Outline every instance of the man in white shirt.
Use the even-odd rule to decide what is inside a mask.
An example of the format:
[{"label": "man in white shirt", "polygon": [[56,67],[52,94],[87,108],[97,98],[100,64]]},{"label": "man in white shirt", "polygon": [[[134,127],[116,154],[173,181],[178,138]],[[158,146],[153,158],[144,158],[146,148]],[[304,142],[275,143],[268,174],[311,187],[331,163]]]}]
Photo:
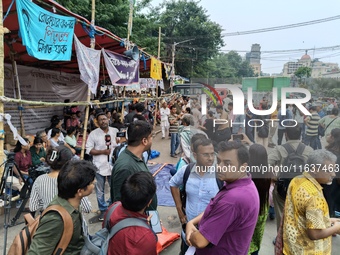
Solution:
[{"label": "man in white shirt", "polygon": [[105,181],[107,180],[110,186],[111,180],[112,167],[111,164],[111,157],[114,149],[117,145],[117,135],[118,129],[109,127],[107,118],[104,112],[99,112],[96,117],[99,127],[91,132],[87,140],[86,147],[86,152],[93,156],[93,163],[98,169],[96,176],[97,183],[96,184],[96,191],[98,206],[101,213],[98,220],[102,221],[104,218],[104,214],[108,207],[108,205],[105,200]]},{"label": "man in white shirt", "polygon": [[167,106],[167,103],[165,101],[162,103],[162,107],[160,109],[161,123],[162,135],[162,139],[163,139],[168,135],[169,129],[169,123],[168,118],[170,114],[170,110]]}]

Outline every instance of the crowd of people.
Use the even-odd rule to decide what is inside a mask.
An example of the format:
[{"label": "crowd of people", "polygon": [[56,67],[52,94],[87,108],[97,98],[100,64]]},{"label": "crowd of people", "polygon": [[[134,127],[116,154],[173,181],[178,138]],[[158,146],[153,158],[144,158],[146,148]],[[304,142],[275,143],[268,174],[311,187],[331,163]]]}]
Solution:
[{"label": "crowd of people", "polygon": [[[199,97],[171,97],[160,102],[158,112],[150,105],[136,101],[129,105],[123,116],[120,109],[92,109],[89,118],[89,133],[86,143],[87,160],[79,160],[80,149],[77,144],[77,135],[83,128],[82,114],[77,107],[64,108],[64,120],[56,115],[52,117],[50,127],[37,133],[32,146],[18,143],[14,150],[16,167],[12,179],[14,189],[21,190],[24,180],[33,182],[29,206],[31,212],[40,213],[50,205],[61,204],[70,214],[74,223],[74,233],[65,254],[79,254],[83,244],[83,221],[82,212],[91,212],[92,206],[87,196],[95,190],[99,211],[98,220],[104,221],[110,207],[116,204],[117,208],[108,220],[110,228],[125,218],[136,218],[149,222],[146,210],[157,210],[156,185],[147,165],[154,135],[152,126],[156,120],[160,126],[162,139],[169,139],[169,156],[179,159],[176,167],[171,171],[170,188],[182,228],[181,254],[185,254],[189,246],[196,246],[196,254],[259,254],[267,217],[276,218],[277,236],[274,241],[277,254],[331,254],[331,236],[340,233],[340,196],[340,121],[338,108],[334,106],[325,113],[318,102],[308,102],[305,106],[311,114],[305,116],[300,109],[289,105],[283,114],[279,105],[270,115],[256,116],[250,111],[246,99],[244,103],[245,109],[243,115],[234,114],[232,97],[227,97],[221,105],[208,100],[206,114],[201,113],[202,106]],[[152,229],[132,226],[122,230],[110,240],[108,254],[156,254],[157,241]],[[42,218],[28,254],[52,254],[62,232],[61,218],[53,212]],[[51,171],[32,181],[29,175],[29,167],[49,164]],[[260,110],[270,110],[270,104],[265,96],[256,108]],[[282,165],[297,170],[293,176],[283,176]],[[110,198],[105,198],[105,182],[110,186]],[[283,196],[282,185],[286,185]]]}]

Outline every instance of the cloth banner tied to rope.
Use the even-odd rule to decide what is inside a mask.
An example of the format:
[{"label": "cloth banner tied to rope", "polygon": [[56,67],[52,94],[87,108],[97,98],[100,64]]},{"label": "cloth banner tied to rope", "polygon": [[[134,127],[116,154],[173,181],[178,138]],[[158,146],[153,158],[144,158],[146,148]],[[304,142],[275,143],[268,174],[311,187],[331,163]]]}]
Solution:
[{"label": "cloth banner tied to rope", "polygon": [[40,7],[29,0],[16,0],[19,25],[19,30],[23,45],[25,45],[29,55],[41,60],[62,61],[70,61],[71,57],[72,49],[73,36],[76,19],[72,17],[61,16],[50,12]]},{"label": "cloth banner tied to rope", "polygon": [[76,53],[78,62],[79,70],[81,74],[80,79],[86,83],[93,94],[97,94],[97,87],[99,80],[100,62],[101,52],[102,51],[89,48],[82,44],[74,34],[74,40]]},{"label": "cloth banner tied to rope", "polygon": [[105,62],[105,65],[113,85],[121,86],[125,86],[133,84],[138,84],[139,80],[139,62],[124,56],[107,50],[102,49],[103,54]]},{"label": "cloth banner tied to rope", "polygon": [[20,143],[25,146],[28,144],[18,133],[17,129],[15,128],[11,122],[11,116],[10,114],[6,114],[4,115],[0,115],[0,120],[1,122],[3,117],[7,122],[7,123],[9,126],[13,134],[14,141],[15,140],[19,140]]}]

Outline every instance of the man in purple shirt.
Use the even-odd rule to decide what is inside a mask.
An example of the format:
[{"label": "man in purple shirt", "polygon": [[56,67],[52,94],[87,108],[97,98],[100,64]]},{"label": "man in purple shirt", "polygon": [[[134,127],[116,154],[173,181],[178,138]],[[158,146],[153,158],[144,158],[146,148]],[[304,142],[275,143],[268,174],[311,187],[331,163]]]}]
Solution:
[{"label": "man in purple shirt", "polygon": [[[216,255],[246,255],[248,251],[257,220],[259,211],[259,198],[257,190],[249,175],[247,175],[246,168],[249,157],[249,153],[247,148],[239,142],[235,141],[221,142],[218,147],[218,160],[219,166],[217,169],[217,175],[219,179],[225,181],[225,185],[211,201],[204,212],[186,224],[186,237],[188,244],[197,248],[196,255],[207,255],[211,254]],[[195,227],[199,224],[199,229]]]}]

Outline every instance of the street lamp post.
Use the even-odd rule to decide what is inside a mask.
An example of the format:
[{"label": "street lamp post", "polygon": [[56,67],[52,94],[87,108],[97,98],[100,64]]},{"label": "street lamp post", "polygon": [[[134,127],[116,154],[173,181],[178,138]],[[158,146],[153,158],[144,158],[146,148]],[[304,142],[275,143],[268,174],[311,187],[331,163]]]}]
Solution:
[{"label": "street lamp post", "polygon": [[174,66],[175,62],[175,51],[176,45],[187,42],[195,40],[195,38],[191,39],[190,39],[179,42],[178,43],[174,42],[172,46],[172,62],[171,79],[171,85],[170,83],[171,89],[171,94],[173,93],[173,89],[175,74]]}]

